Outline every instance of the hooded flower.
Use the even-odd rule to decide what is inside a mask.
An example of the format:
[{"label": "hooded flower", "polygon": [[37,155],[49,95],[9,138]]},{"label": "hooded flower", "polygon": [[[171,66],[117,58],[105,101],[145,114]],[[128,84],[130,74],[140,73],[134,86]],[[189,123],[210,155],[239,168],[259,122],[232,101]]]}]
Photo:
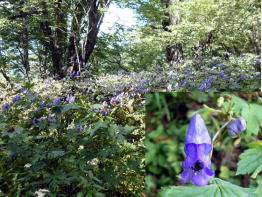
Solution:
[{"label": "hooded flower", "polygon": [[13,103],[14,103],[20,100],[21,99],[21,95],[17,95],[12,99]]},{"label": "hooded flower", "polygon": [[4,111],[5,111],[11,106],[7,103],[3,104],[2,108],[3,110]]},{"label": "hooded flower", "polygon": [[187,182],[192,181],[195,185],[200,186],[207,185],[209,181],[210,177],[214,175],[214,173],[211,169],[211,160],[208,154],[212,151],[211,139],[209,135],[208,131],[203,120],[197,112],[191,119],[186,138],[186,141],[184,149],[187,156],[183,163],[183,171],[181,175],[182,177],[182,182],[186,183]]},{"label": "hooded flower", "polygon": [[53,104],[58,104],[60,102],[61,98],[60,97],[56,97],[53,101]]},{"label": "hooded flower", "polygon": [[239,133],[245,130],[246,128],[246,122],[244,118],[240,117],[241,118],[237,118],[233,120],[231,120],[227,126],[228,134],[231,136],[237,135]]},{"label": "hooded flower", "polygon": [[75,100],[75,96],[71,94],[69,94],[68,96],[67,94],[66,101],[69,103],[73,103]]},{"label": "hooded flower", "polygon": [[79,131],[79,132],[84,130],[84,126],[82,125],[78,125],[74,128],[78,131]]}]

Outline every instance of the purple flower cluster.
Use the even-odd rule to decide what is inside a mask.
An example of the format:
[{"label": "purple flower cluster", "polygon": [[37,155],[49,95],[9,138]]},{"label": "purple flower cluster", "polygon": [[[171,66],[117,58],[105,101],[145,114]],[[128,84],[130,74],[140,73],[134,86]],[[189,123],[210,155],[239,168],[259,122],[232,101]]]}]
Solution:
[{"label": "purple flower cluster", "polygon": [[203,84],[201,84],[201,86],[199,88],[200,91],[204,91],[211,88],[212,84],[212,80],[213,81],[216,79],[213,77],[208,78],[210,79],[205,80]]},{"label": "purple flower cluster", "polygon": [[75,129],[79,132],[83,131],[85,127],[82,125],[76,125]]},{"label": "purple flower cluster", "polygon": [[113,97],[110,99],[110,105],[114,105],[118,103],[121,103],[122,101],[122,96],[120,95]]},{"label": "purple flower cluster", "polygon": [[212,149],[211,139],[209,135],[208,131],[203,120],[197,112],[192,118],[187,132],[186,141],[184,148],[184,150],[187,156],[183,163],[182,181],[184,183],[191,181],[196,185],[199,186],[207,185],[211,177],[214,176],[214,172],[211,169],[211,160],[209,155]]},{"label": "purple flower cluster", "polygon": [[93,111],[97,112],[101,112],[103,116],[105,116],[109,114],[110,110],[107,108],[106,107],[100,108],[91,107],[90,109]]},{"label": "purple flower cluster", "polygon": [[69,103],[73,103],[75,100],[75,96],[71,94],[67,95],[67,97],[65,99],[65,101]]},{"label": "purple flower cluster", "polygon": [[39,122],[47,120],[51,122],[53,122],[57,120],[55,116],[50,116],[50,115],[46,117],[36,118],[35,116],[32,120],[32,123],[35,124]]},{"label": "purple flower cluster", "polygon": [[13,104],[14,103],[20,100],[21,99],[21,95],[16,95],[12,100]]}]

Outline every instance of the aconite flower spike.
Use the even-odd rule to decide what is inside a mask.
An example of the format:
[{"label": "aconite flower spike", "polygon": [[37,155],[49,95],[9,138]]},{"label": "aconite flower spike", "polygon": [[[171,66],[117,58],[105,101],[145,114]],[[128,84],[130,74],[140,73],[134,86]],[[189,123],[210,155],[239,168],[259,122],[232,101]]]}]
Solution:
[{"label": "aconite flower spike", "polygon": [[186,142],[184,148],[185,152],[187,156],[183,163],[183,171],[181,175],[182,179],[182,182],[186,183],[187,182],[192,181],[195,185],[200,186],[207,185],[211,177],[214,176],[214,172],[211,169],[211,160],[209,155],[212,149],[211,139],[203,119],[197,112],[193,116],[190,122],[186,138]]}]

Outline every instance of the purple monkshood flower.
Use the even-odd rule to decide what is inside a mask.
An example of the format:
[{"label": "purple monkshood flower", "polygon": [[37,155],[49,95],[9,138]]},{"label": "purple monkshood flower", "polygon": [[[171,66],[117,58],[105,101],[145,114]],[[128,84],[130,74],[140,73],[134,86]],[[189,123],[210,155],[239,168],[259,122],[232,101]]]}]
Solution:
[{"label": "purple monkshood flower", "polygon": [[238,82],[242,81],[245,77],[242,73],[241,76],[235,81]]},{"label": "purple monkshood flower", "polygon": [[13,103],[14,103],[20,100],[21,99],[21,95],[17,95],[12,99]]},{"label": "purple monkshood flower", "polygon": [[222,72],[219,72],[217,73],[219,77],[224,77],[226,75]]},{"label": "purple monkshood flower", "polygon": [[66,97],[66,101],[69,103],[73,103],[75,100],[75,96],[74,96],[71,94],[70,94]]},{"label": "purple monkshood flower", "polygon": [[117,103],[121,103],[122,99],[120,95],[119,95],[115,97],[112,97],[110,100],[110,104],[113,105]]},{"label": "purple monkshood flower", "polygon": [[216,79],[213,77],[208,78],[210,79],[205,80],[203,84],[201,84],[201,86],[199,88],[200,91],[205,91],[207,89],[211,88],[212,84],[212,80],[213,81]]},{"label": "purple monkshood flower", "polygon": [[37,118],[33,118],[32,121],[33,124],[36,124],[38,122]]},{"label": "purple monkshood flower", "polygon": [[227,126],[228,133],[230,136],[234,136],[243,131],[246,129],[246,122],[244,118],[240,117],[241,118],[238,118],[231,120]]},{"label": "purple monkshood flower", "polygon": [[51,122],[55,121],[56,119],[56,117],[52,116],[48,116],[47,119]]},{"label": "purple monkshood flower", "polygon": [[184,150],[187,156],[183,163],[183,171],[181,175],[183,184],[184,183],[191,181],[196,185],[199,186],[207,185],[211,177],[214,176],[214,172],[211,169],[211,160],[209,155],[212,149],[211,139],[209,135],[208,131],[205,125],[204,121],[198,113],[195,113],[192,118],[187,132],[186,141],[184,148]]},{"label": "purple monkshood flower", "polygon": [[26,88],[22,88],[20,89],[21,93],[24,93],[26,90]]},{"label": "purple monkshood flower", "polygon": [[102,111],[101,112],[103,116],[105,116],[111,111],[109,109],[105,108],[100,110]]},{"label": "purple monkshood flower", "polygon": [[56,97],[53,101],[54,104],[58,104],[59,103],[61,98],[60,97]]},{"label": "purple monkshood flower", "polygon": [[186,87],[187,83],[187,79],[184,79],[183,83],[182,83],[181,87]]},{"label": "purple monkshood flower", "polygon": [[84,126],[82,125],[78,125],[74,128],[79,132],[84,130]]},{"label": "purple monkshood flower", "polygon": [[10,107],[10,104],[6,103],[4,105],[3,103],[2,110],[5,111]]}]

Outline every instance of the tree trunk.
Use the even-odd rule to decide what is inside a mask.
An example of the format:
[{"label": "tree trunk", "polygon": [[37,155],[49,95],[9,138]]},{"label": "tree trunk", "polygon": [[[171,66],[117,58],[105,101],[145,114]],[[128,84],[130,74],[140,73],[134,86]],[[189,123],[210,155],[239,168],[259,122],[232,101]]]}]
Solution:
[{"label": "tree trunk", "polygon": [[[182,43],[176,43],[176,44],[172,44],[167,46],[166,51],[166,58],[170,65],[174,66],[175,64],[183,59],[184,59]],[[169,26],[173,26],[179,24],[180,20],[179,14],[177,13],[171,12],[170,10],[165,12],[165,17],[162,23],[163,29],[166,31],[170,31],[169,28]],[[171,5],[180,0],[161,0],[162,6],[164,9],[168,9]]]},{"label": "tree trunk", "polygon": [[104,15],[104,14],[99,11],[99,8],[108,8],[111,2],[111,0],[92,0],[90,4],[90,6],[88,16],[89,21],[87,36],[86,41],[84,44],[84,48],[83,46],[84,51],[82,51],[82,64],[85,65],[88,61],[93,51],[96,44],[97,37],[99,30],[100,26],[101,26]]},{"label": "tree trunk", "polygon": [[43,42],[44,45],[50,52],[51,57],[53,66],[53,71],[54,75],[57,74],[61,77],[63,76],[61,69],[62,62],[60,50],[61,49],[64,47],[57,44],[61,44],[58,40],[61,38],[55,38],[54,33],[51,28],[51,23],[48,19],[48,15],[49,15],[47,7],[45,2],[43,2],[43,14],[45,18],[40,24],[42,30],[44,35],[47,39]]},{"label": "tree trunk", "polygon": [[30,80],[29,71],[30,73],[29,56],[29,40],[28,23],[28,18],[26,15],[21,19],[23,20],[22,25],[23,23],[22,34],[22,38],[23,54],[23,60],[22,60],[24,68],[25,68],[26,73],[28,80]]}]

